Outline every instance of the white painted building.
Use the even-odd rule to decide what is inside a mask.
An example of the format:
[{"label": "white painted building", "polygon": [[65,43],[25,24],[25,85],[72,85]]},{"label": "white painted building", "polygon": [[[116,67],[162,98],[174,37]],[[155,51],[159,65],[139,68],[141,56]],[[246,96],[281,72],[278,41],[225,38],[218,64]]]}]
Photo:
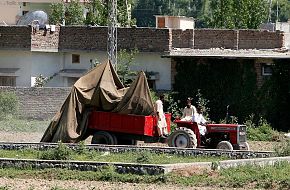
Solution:
[{"label": "white painted building", "polygon": [[195,25],[194,19],[192,17],[178,16],[171,16],[155,15],[156,21],[156,28],[165,28],[180,29],[184,30],[189,29],[194,29]]}]

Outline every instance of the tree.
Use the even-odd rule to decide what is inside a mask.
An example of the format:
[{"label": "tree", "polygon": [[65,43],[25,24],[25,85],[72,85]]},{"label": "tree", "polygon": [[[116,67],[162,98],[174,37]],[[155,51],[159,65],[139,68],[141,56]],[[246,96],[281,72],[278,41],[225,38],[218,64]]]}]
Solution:
[{"label": "tree", "polygon": [[65,21],[67,25],[79,25],[83,24],[84,18],[83,11],[84,13],[84,8],[78,0],[72,0],[68,5],[66,9],[65,17]]},{"label": "tree", "polygon": [[277,0],[272,2],[271,20],[273,22],[279,21],[277,22],[287,22],[290,17],[290,2],[287,0]]},{"label": "tree", "polygon": [[266,21],[267,15],[268,13],[267,8],[269,5],[267,0],[217,0],[215,1],[211,1],[210,4],[211,13],[207,17],[207,22],[208,26],[215,28],[227,28],[231,29],[235,28],[254,29],[259,28],[262,23]]},{"label": "tree", "polygon": [[49,20],[51,24],[62,24],[64,20],[65,16],[65,7],[64,3],[54,3],[50,5],[50,11],[51,9],[49,16]]},{"label": "tree", "polygon": [[118,58],[117,69],[117,73],[120,78],[122,82],[125,86],[129,86],[129,85],[132,81],[133,77],[136,76],[136,72],[131,70],[131,66],[133,65],[133,61],[138,53],[139,52],[138,49],[135,48],[135,49],[128,51],[125,49],[121,49],[118,53]]},{"label": "tree", "polygon": [[[108,12],[110,4],[107,3],[110,1],[94,0],[88,0],[90,1],[86,4],[86,8],[89,10],[85,21],[85,24],[96,25],[103,25],[101,26],[107,25],[108,21]],[[131,12],[129,8],[130,8],[131,4],[133,4],[133,0],[118,0],[117,3],[118,3],[117,8],[117,13],[118,19],[117,19],[120,26],[130,26],[136,23],[135,19],[128,21],[128,17],[131,17]],[[129,16],[127,15],[130,14]]]},{"label": "tree", "polygon": [[50,9],[49,22],[52,24],[63,24],[65,20],[65,23],[67,25],[79,25],[83,24],[84,18],[83,11],[84,13],[84,8],[81,3],[77,0],[72,0],[69,4],[65,5],[64,3],[55,3],[51,4]]}]

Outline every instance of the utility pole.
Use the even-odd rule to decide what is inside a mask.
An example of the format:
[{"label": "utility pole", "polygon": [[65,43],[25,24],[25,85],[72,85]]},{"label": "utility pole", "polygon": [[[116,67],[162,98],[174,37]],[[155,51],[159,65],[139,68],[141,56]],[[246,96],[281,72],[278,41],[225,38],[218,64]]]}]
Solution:
[{"label": "utility pole", "polygon": [[272,4],[272,0],[269,0],[269,9],[268,22],[269,24],[271,21],[271,14]]},{"label": "utility pole", "polygon": [[109,60],[112,64],[116,71],[117,69],[117,0],[108,0],[108,9],[109,13],[108,24],[108,37],[107,46],[108,58]]},{"label": "utility pole", "polygon": [[279,1],[277,0],[277,4],[276,7],[277,5],[276,12],[276,22],[279,22]]}]

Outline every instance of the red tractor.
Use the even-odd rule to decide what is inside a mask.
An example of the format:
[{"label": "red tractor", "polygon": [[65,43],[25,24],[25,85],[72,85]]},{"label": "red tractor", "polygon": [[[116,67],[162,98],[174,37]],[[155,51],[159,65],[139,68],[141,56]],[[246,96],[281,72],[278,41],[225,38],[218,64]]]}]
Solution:
[{"label": "red tractor", "polygon": [[[93,111],[90,115],[88,123],[88,128],[93,136],[92,140],[92,144],[104,144],[115,145],[119,144],[126,145],[135,145],[138,140],[143,141],[148,143],[159,142],[165,143],[167,141],[168,145],[172,147],[191,148],[213,148],[233,150],[234,149],[243,149],[248,150],[249,146],[246,140],[246,128],[244,125],[232,124],[207,124],[207,133],[204,137],[200,135],[197,124],[193,122],[175,121],[178,127],[171,133],[167,139],[160,138],[157,131],[157,121],[155,116],[142,116],[138,115],[122,114],[107,112]],[[168,130],[170,131],[171,114],[165,114]]]},{"label": "red tractor", "polygon": [[192,148],[212,148],[232,150],[250,150],[249,145],[246,141],[246,126],[237,124],[206,124],[207,132],[204,136],[200,135],[197,123],[195,122],[191,122],[176,120],[174,121],[177,125],[177,128],[171,133],[167,140],[169,146],[175,147]]}]

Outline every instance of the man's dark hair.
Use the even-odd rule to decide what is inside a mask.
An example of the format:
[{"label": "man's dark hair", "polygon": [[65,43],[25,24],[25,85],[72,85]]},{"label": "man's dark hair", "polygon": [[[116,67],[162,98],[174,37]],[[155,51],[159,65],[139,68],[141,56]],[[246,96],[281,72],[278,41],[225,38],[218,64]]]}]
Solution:
[{"label": "man's dark hair", "polygon": [[160,99],[164,99],[165,97],[165,95],[164,94],[160,94],[159,97]]}]

